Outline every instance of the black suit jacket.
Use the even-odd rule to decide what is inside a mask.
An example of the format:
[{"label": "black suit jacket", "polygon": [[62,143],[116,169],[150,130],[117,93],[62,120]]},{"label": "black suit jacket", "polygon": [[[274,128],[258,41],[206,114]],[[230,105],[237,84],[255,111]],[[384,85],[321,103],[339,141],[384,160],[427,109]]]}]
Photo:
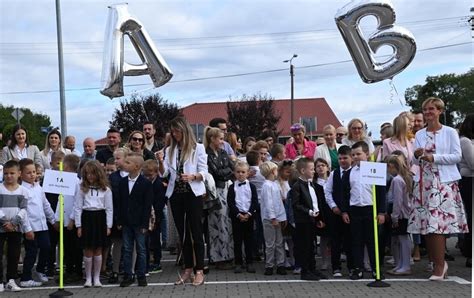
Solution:
[{"label": "black suit jacket", "polygon": [[151,211],[151,207],[153,200],[153,188],[152,183],[139,174],[131,192],[129,193],[128,176],[121,179],[119,185],[119,207],[117,221],[117,225],[124,226],[138,227],[139,228],[148,229]]},{"label": "black suit jacket", "polygon": [[[236,206],[235,195],[234,185],[231,185],[228,190],[227,198],[227,202],[231,219],[235,219],[238,215],[240,213],[241,213]],[[257,191],[255,185],[251,184],[253,183],[248,182],[250,186],[251,192],[251,202],[248,212],[252,214],[252,218],[256,214],[259,208]],[[234,182],[238,184],[238,181]]]},{"label": "black suit jacket", "polygon": [[155,217],[159,222],[162,220],[161,215],[162,215],[162,211],[167,202],[167,199],[165,195],[166,191],[166,188],[164,187],[162,179],[158,176],[153,183],[153,194],[154,196],[152,204],[153,208],[155,212]]},{"label": "black suit jacket", "polygon": [[311,197],[309,191],[308,183],[298,178],[291,188],[292,205],[295,223],[315,223],[315,220],[320,220],[324,221],[323,212],[323,205],[322,200],[324,199],[324,195],[323,188],[318,185],[320,187],[315,187],[313,183],[313,185],[318,201],[319,216],[315,218],[309,215],[309,211],[313,209],[313,205]]}]

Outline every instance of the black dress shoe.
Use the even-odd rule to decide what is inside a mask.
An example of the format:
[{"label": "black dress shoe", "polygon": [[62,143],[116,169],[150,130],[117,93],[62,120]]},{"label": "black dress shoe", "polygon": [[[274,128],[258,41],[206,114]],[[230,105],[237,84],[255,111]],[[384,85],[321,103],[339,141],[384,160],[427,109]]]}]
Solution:
[{"label": "black dress shoe", "polygon": [[120,287],[127,287],[133,284],[134,280],[130,277],[125,277],[127,278],[124,278],[120,284]]},{"label": "black dress shoe", "polygon": [[285,267],[281,266],[282,267],[278,267],[276,271],[278,275],[285,275],[287,274],[286,269]]},{"label": "black dress shoe", "polygon": [[320,281],[318,280],[320,280],[319,276],[318,276],[311,272],[306,272],[308,273],[302,273],[301,276],[301,280]]},{"label": "black dress shoe", "polygon": [[350,275],[350,279],[353,280],[358,280],[363,278],[363,272],[358,269],[353,269]]},{"label": "black dress shoe", "polygon": [[114,274],[113,272],[109,278],[108,283],[110,284],[114,284],[118,283],[118,274],[114,272]]},{"label": "black dress shoe", "polygon": [[138,280],[138,286],[144,287],[148,285],[147,282],[146,277],[140,277],[136,280]]},{"label": "black dress shoe", "polygon": [[267,267],[269,268],[265,268],[264,276],[265,275],[273,275],[273,268]]}]

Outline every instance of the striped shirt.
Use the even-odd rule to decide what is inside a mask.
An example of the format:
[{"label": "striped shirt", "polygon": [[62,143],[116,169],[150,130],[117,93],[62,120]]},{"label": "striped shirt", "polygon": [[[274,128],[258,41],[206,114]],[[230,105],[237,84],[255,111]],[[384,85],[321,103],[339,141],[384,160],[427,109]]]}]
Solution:
[{"label": "striped shirt", "polygon": [[3,184],[0,184],[0,233],[4,233],[6,232],[3,227],[4,223],[10,222],[17,227],[17,231],[25,233],[26,232],[30,232],[32,230],[28,219],[27,212],[27,199],[29,195],[28,190],[19,184],[18,188],[12,191],[8,190]]}]

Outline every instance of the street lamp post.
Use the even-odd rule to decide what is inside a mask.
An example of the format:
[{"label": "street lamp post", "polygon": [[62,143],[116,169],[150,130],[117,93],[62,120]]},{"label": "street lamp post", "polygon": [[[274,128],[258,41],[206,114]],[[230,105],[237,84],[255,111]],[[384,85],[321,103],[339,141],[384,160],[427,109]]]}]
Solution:
[{"label": "street lamp post", "polygon": [[290,60],[285,60],[282,62],[286,63],[290,62],[290,68],[291,86],[291,121],[290,125],[292,125],[294,120],[294,65],[292,64],[292,60],[298,56],[297,54],[293,54],[293,55]]}]

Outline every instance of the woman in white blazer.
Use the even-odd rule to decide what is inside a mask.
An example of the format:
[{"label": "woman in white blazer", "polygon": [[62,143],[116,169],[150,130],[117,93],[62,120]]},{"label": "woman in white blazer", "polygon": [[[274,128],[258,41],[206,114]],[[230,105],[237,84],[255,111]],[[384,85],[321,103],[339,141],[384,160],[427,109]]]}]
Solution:
[{"label": "woman in white blazer", "polygon": [[206,191],[204,181],[205,177],[208,172],[207,159],[207,155],[203,145],[197,143],[191,127],[183,117],[176,117],[170,122],[171,134],[170,146],[166,150],[165,158],[160,165],[160,172],[165,177],[169,177],[168,185],[166,195],[169,199],[175,223],[182,245],[182,252],[185,266],[185,270],[178,281],[174,284],[183,284],[192,280],[193,267],[196,271],[193,283],[195,285],[200,285],[204,283],[204,243],[201,219],[203,214],[203,196]]},{"label": "woman in white blazer", "polygon": [[330,167],[330,171],[334,170],[338,165],[338,156],[337,151],[342,144],[336,144],[336,128],[330,124],[323,127],[323,132],[324,136],[325,144],[319,145],[316,149],[316,151],[313,159],[316,160],[319,158],[325,159],[328,163]]},{"label": "woman in white blazer", "polygon": [[68,149],[63,148],[62,143],[61,134],[59,130],[55,129],[52,129],[47,135],[44,149],[40,152],[41,162],[42,167],[46,170],[51,168],[51,157],[52,153],[57,151],[61,151],[66,154],[70,154],[72,152]]},{"label": "woman in white blazer", "polygon": [[33,160],[35,164],[41,164],[41,159],[40,152],[37,146],[28,144],[27,131],[25,127],[21,124],[17,124],[14,128],[10,140],[10,144],[4,147],[1,153],[0,158],[0,164],[4,164],[8,161],[14,159],[21,160],[27,158]]},{"label": "woman in white blazer", "polygon": [[459,136],[453,128],[443,125],[439,122],[439,118],[445,108],[442,99],[431,97],[424,101],[422,105],[423,113],[427,126],[416,133],[415,140],[414,162],[420,163],[420,171],[415,177],[415,182],[413,194],[412,210],[409,220],[408,232],[418,234],[426,235],[427,246],[430,256],[434,263],[434,269],[430,280],[443,280],[447,275],[448,266],[444,259],[446,240],[446,235],[469,232],[464,209],[458,186],[458,181],[461,177],[456,165],[462,158]]}]

